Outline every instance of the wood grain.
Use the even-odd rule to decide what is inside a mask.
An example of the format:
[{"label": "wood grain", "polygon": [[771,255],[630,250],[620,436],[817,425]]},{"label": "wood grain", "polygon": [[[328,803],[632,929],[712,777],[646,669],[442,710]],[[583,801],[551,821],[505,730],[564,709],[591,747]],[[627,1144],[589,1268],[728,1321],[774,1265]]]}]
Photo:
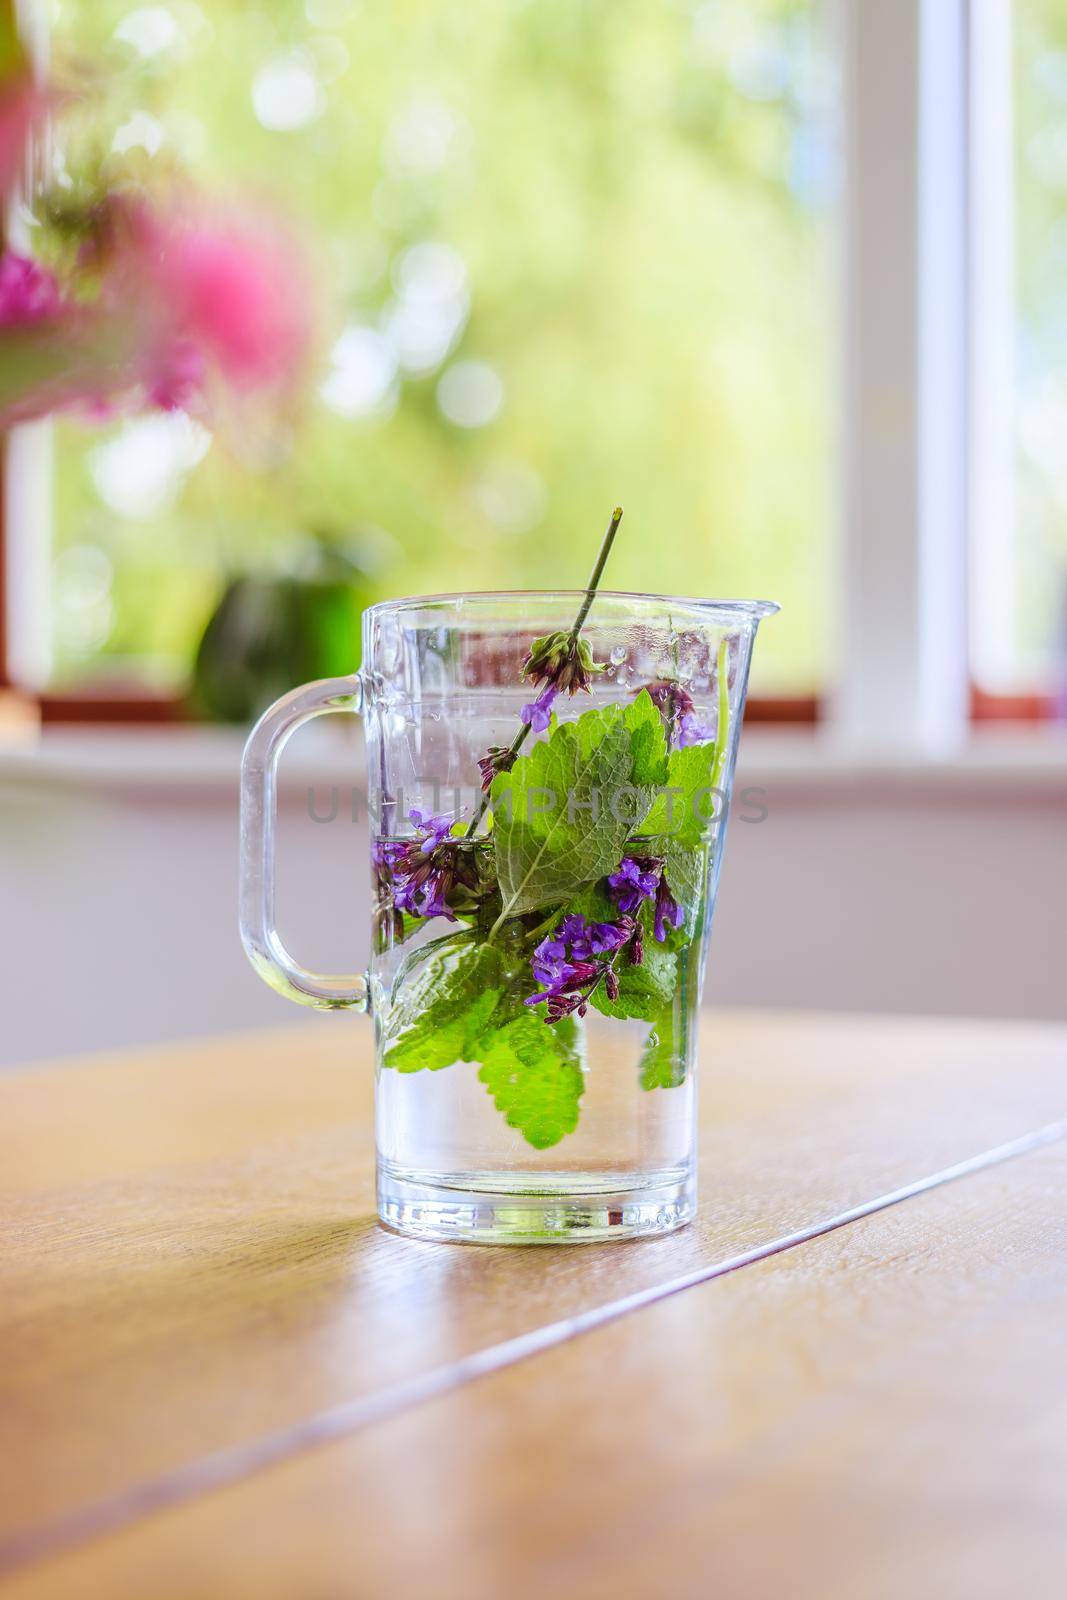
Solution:
[{"label": "wood grain", "polygon": [[1062,1378],[1067,1302],[1066,1146],[1060,1144],[894,1208],[742,1272],[686,1292],[336,1444],[30,1571],[3,1591],[10,1600],[78,1600],[89,1596],[248,1600],[335,1600],[431,1594],[442,1600],[632,1597],[864,1600],[936,1595],[945,1600],[1058,1600],[1067,1590],[1067,1400]]},{"label": "wood grain", "polygon": [[702,1205],[698,1224],[669,1238],[632,1244],[522,1251],[437,1246],[389,1237],[374,1223],[369,1030],[350,1019],[324,1018],[320,1027],[12,1074],[0,1081],[0,1195],[6,1240],[0,1285],[0,1536],[48,1528],[58,1520],[209,1455],[292,1427],[328,1407],[378,1396],[420,1374],[448,1371],[472,1353],[715,1263],[1052,1120],[1066,1109],[1067,1033],[1059,1028],[801,1017],[772,1018],[711,1018],[703,1045]]}]

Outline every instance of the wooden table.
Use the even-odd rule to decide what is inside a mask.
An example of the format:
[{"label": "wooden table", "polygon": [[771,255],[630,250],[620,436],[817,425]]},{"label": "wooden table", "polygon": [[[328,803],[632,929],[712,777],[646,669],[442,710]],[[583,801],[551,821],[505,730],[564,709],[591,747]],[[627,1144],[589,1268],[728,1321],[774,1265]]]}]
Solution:
[{"label": "wooden table", "polygon": [[1067,1595],[1067,1028],[831,1017],[711,1017],[703,1048],[701,1213],[693,1227],[657,1241],[523,1250],[434,1245],[391,1237],[374,1223],[369,1028],[337,1016],[314,1027],[39,1068],[0,1078],[0,1174],[5,1240],[0,1282],[0,1596],[158,1599],[537,1596],[898,1597],[1047,1597]]}]

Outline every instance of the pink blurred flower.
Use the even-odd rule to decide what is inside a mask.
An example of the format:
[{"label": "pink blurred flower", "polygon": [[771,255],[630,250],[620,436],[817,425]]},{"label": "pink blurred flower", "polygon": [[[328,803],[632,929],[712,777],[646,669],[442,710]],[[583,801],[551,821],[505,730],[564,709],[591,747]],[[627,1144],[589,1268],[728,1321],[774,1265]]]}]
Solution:
[{"label": "pink blurred flower", "polygon": [[32,260],[9,251],[0,256],[0,328],[25,326],[56,316],[63,307],[58,283],[52,273]]},{"label": "pink blurred flower", "polygon": [[[224,424],[229,401],[256,398],[265,402],[259,414],[242,407],[236,420],[243,443],[254,449],[261,423],[288,409],[308,368],[314,328],[312,277],[306,256],[272,223],[260,217],[220,214],[190,200],[164,202],[110,195],[97,210],[69,282],[62,287],[48,270],[12,252],[0,257],[0,343],[12,340],[0,354],[0,426],[53,410],[74,408],[98,417],[132,407],[207,413]],[[83,280],[91,291],[83,297],[76,292]]]},{"label": "pink blurred flower", "polygon": [[153,352],[147,377],[147,398],[150,405],[166,411],[193,409],[203,389],[206,370],[203,355],[194,343],[179,340],[170,348]]},{"label": "pink blurred flower", "polygon": [[308,266],[301,252],[272,224],[256,217],[224,218],[194,211],[161,211],[136,208],[114,262],[121,295],[132,293],[154,321],[144,348],[144,379],[151,401],[166,408],[185,405],[215,377],[239,393],[268,390],[280,395],[295,388],[304,373],[312,341],[312,296]]},{"label": "pink blurred flower", "polygon": [[25,165],[27,147],[33,130],[43,118],[48,106],[48,95],[42,87],[34,82],[28,68],[21,67],[4,81],[0,81],[0,197],[6,197],[21,176]]}]

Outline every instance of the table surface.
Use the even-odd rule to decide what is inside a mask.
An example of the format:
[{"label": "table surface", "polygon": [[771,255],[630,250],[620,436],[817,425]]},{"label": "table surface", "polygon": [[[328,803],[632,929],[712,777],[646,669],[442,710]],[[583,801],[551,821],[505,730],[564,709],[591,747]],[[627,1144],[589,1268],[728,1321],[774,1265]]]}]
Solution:
[{"label": "table surface", "polygon": [[0,1596],[6,1597],[286,1597],[676,1596],[1041,1597],[1067,1594],[1067,1205],[1067,1028],[805,1015],[713,1015],[704,1022],[700,1214],[693,1226],[660,1240],[532,1249],[436,1245],[392,1237],[374,1222],[369,1027],[340,1016],[314,1026],[59,1064],[0,1076]]}]

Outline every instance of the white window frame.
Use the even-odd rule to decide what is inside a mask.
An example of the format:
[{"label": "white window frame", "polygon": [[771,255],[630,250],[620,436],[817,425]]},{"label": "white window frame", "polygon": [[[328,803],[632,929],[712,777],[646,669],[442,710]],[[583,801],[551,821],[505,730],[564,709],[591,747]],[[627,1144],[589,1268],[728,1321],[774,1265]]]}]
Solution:
[{"label": "white window frame", "polygon": [[969,731],[969,671],[966,624],[968,383],[969,208],[968,203],[968,0],[844,0],[840,15],[846,181],[843,204],[842,559],[842,659],[827,721],[827,735],[852,750],[945,755],[964,743]]}]

